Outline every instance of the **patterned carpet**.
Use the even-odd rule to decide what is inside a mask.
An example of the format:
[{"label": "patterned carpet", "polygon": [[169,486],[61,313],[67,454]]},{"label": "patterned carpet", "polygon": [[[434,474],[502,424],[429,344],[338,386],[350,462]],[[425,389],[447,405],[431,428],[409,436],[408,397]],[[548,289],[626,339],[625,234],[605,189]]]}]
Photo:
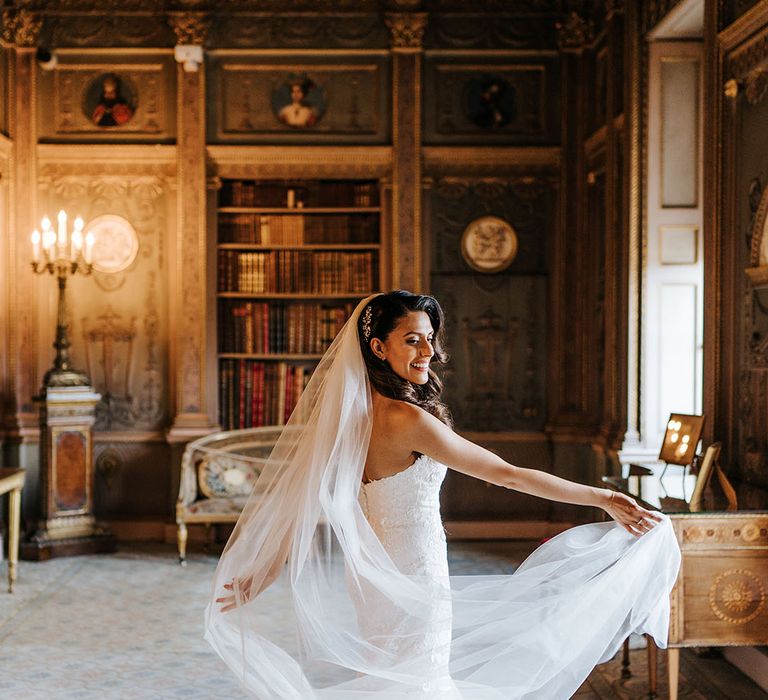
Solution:
[{"label": "patterned carpet", "polygon": [[[0,593],[0,698],[18,700],[160,700],[184,698],[235,700],[245,697],[235,680],[202,639],[202,613],[208,594],[216,556],[193,551],[186,569],[179,566],[172,546],[144,544],[123,546],[117,554],[56,559],[44,563],[22,562],[15,594]],[[680,699],[764,700],[768,696],[721,658],[705,658],[686,651],[681,656]],[[631,700],[647,697],[647,671],[644,648],[631,651],[632,679],[622,680],[619,658],[597,668],[574,697],[580,700],[609,699]],[[454,573],[510,573],[530,550],[530,544],[505,542],[455,542],[450,544],[451,568]],[[664,652],[660,652],[660,698],[666,697]],[[273,590],[275,625],[280,621],[280,590]]]}]

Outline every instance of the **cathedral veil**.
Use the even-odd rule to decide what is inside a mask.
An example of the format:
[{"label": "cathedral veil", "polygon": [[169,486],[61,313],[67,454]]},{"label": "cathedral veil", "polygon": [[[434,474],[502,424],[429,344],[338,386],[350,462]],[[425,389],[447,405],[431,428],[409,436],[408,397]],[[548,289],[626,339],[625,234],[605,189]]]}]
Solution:
[{"label": "cathedral veil", "polygon": [[[266,699],[465,698],[474,700],[521,698],[569,698],[597,662],[609,659],[631,631],[650,633],[661,647],[666,645],[670,592],[677,574],[679,551],[668,519],[637,539],[612,522],[575,527],[541,546],[512,576],[463,576],[440,582],[399,572],[371,528],[358,501],[372,423],[371,391],[358,338],[358,318],[371,296],[359,304],[318,365],[264,467],[218,563],[211,600],[205,611],[206,638],[253,696]],[[451,648],[403,654],[434,620],[436,598],[449,636],[438,643]],[[374,635],[363,632],[366,607],[380,600],[398,612],[390,630]],[[233,580],[237,606],[224,614],[215,600]],[[279,573],[280,585],[269,587]]]}]

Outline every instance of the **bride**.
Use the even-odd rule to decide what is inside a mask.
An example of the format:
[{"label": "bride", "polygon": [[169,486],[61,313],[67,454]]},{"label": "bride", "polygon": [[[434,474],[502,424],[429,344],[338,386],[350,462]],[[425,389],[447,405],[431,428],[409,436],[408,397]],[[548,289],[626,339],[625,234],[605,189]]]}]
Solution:
[{"label": "bride", "polygon": [[[206,638],[251,694],[260,698],[389,698],[558,700],[570,698],[595,665],[612,657],[630,632],[647,633],[665,647],[669,617],[669,594],[677,576],[680,554],[669,519],[618,493],[574,483],[541,471],[516,467],[455,433],[440,398],[441,384],[431,366],[447,361],[441,346],[443,314],[435,298],[395,290],[362,301],[320,362],[264,468],[218,564],[212,599],[206,610]],[[449,576],[445,537],[439,513],[439,490],[447,467],[495,484],[556,501],[602,508],[613,521],[575,527],[541,545],[511,576]],[[266,590],[284,572],[285,585]],[[268,617],[279,615],[280,625],[268,624]]]}]

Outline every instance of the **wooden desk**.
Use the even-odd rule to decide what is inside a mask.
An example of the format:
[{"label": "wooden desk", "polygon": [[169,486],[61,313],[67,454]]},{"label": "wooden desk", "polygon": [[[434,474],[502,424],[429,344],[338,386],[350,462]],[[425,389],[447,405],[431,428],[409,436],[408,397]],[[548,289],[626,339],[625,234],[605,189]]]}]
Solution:
[{"label": "wooden desk", "polygon": [[11,468],[0,468],[0,495],[9,493],[9,531],[8,554],[8,565],[9,593],[12,593],[16,578],[18,557],[20,522],[20,512],[21,494],[24,484],[25,473],[23,469]]},{"label": "wooden desk", "polygon": [[[671,611],[668,658],[670,700],[678,700],[679,648],[693,646],[751,646],[768,644],[768,511],[735,511],[731,512],[669,512],[682,555],[680,573],[671,595]],[[656,697],[655,644],[649,639],[650,697]],[[616,489],[622,485],[615,480],[603,480]]]}]

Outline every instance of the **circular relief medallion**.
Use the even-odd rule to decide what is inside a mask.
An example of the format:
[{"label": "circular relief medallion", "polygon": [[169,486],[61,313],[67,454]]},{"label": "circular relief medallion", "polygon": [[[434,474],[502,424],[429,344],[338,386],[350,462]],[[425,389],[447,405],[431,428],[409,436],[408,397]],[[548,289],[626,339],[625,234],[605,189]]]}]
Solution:
[{"label": "circular relief medallion", "polygon": [[494,273],[506,269],[512,262],[516,256],[518,249],[518,238],[512,226],[502,219],[492,216],[484,216],[471,222],[464,231],[461,240],[461,252],[467,263],[475,270],[486,273]]},{"label": "circular relief medallion", "polygon": [[92,256],[94,269],[103,273],[115,273],[126,269],[132,264],[138,254],[139,246],[138,236],[132,225],[125,219],[116,215],[103,215],[92,220],[85,228],[86,233],[92,233],[94,237]]},{"label": "circular relief medallion", "polygon": [[709,595],[710,606],[715,616],[724,621],[735,624],[745,624],[756,618],[764,608],[765,598],[765,592],[761,579],[749,570],[741,569],[732,569],[724,572],[716,577],[710,588]]}]

